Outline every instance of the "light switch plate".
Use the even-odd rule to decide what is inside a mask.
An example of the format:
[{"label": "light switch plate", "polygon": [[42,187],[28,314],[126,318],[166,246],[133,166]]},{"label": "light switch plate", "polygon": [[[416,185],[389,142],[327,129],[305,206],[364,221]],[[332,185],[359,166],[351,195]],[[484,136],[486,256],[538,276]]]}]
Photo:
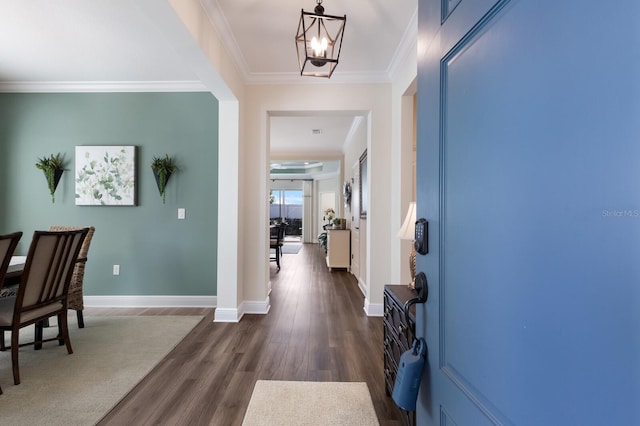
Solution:
[{"label": "light switch plate", "polygon": [[178,219],[182,219],[181,220],[185,219],[186,215],[186,209],[184,208],[178,208]]},{"label": "light switch plate", "polygon": [[120,265],[113,265],[113,275],[119,275],[120,271]]}]

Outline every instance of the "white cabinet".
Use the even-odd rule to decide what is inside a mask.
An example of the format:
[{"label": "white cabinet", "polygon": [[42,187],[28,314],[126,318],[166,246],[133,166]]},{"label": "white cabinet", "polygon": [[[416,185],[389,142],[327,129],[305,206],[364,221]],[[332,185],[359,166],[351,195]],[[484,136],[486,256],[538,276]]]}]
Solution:
[{"label": "white cabinet", "polygon": [[349,272],[350,266],[350,230],[331,230],[327,230],[327,255],[326,260],[329,271],[333,268],[346,268]]}]

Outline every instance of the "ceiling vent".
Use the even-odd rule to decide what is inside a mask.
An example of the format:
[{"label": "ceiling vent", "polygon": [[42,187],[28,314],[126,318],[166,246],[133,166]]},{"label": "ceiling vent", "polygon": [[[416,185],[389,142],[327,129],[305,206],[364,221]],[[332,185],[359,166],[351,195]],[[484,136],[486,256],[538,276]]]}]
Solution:
[{"label": "ceiling vent", "polygon": [[322,130],[320,129],[312,129],[311,133],[313,134],[311,135],[318,135],[322,134]]}]

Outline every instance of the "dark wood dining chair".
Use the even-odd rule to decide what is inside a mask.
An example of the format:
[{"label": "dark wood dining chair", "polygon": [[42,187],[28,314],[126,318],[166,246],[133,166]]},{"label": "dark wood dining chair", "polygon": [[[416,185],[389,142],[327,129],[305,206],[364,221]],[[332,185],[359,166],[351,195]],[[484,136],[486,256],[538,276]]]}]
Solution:
[{"label": "dark wood dining chair", "polygon": [[[0,289],[2,289],[4,283],[5,277],[11,258],[20,239],[22,235],[22,231],[10,234],[0,236]],[[0,394],[2,394],[2,389],[0,386]]]},{"label": "dark wood dining chair", "polygon": [[68,308],[76,311],[77,320],[79,328],[84,328],[83,313],[84,306],[83,301],[83,284],[85,269],[88,258],[89,249],[95,230],[94,226],[50,226],[48,231],[65,231],[80,230],[86,228],[88,231],[80,250],[77,261],[74,268],[69,287],[68,304]]},{"label": "dark wood dining chair", "polygon": [[11,258],[20,239],[23,234],[22,232],[15,232],[15,233],[3,235],[0,235],[0,290],[2,289],[4,282],[5,275],[8,269],[10,262]]},{"label": "dark wood dining chair", "polygon": [[279,226],[272,229],[277,229],[277,232],[275,232],[275,238],[273,238],[273,233],[270,239],[270,249],[274,249],[275,253],[273,257],[270,257],[270,261],[275,261],[278,272],[280,269],[280,262],[282,255],[282,247],[284,242],[285,232],[287,224],[283,221]]},{"label": "dark wood dining chair", "polygon": [[[0,299],[0,350],[11,349],[11,354],[14,382],[17,386],[20,382],[19,365],[18,358],[20,346],[35,345],[57,340],[60,345],[65,344],[69,354],[73,353],[69,337],[67,316],[68,290],[73,271],[80,249],[88,231],[88,229],[61,232],[35,231],[27,256],[23,273],[16,296]],[[20,329],[31,324],[37,325],[53,316],[57,316],[59,331],[58,337],[45,339],[37,338],[32,342],[19,344]],[[4,341],[4,331],[11,331],[11,346],[6,348]]]}]

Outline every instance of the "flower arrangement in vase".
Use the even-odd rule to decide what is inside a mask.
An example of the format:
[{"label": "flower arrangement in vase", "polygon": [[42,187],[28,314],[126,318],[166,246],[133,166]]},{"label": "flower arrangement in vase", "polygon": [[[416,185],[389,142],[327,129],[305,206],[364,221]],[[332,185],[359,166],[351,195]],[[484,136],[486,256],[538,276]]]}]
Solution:
[{"label": "flower arrangement in vase", "polygon": [[326,210],[325,208],[324,215],[323,220],[324,220],[328,221],[328,225],[331,226],[335,217],[335,210],[332,208],[327,208]]}]

